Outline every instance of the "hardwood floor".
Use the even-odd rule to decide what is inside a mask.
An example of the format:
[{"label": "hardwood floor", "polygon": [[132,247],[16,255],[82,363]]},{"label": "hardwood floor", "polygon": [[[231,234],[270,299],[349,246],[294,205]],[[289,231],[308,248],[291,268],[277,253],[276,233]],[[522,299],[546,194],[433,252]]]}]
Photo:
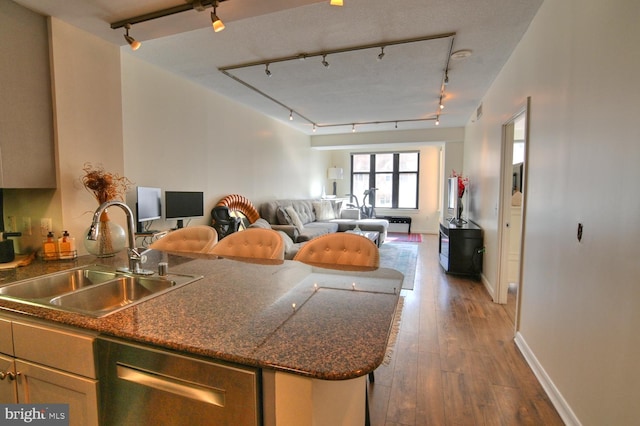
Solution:
[{"label": "hardwood floor", "polygon": [[502,305],[494,304],[480,281],[446,274],[438,263],[438,240],[436,235],[424,235],[419,251],[414,291],[403,290],[404,302],[400,330],[391,362],[375,370],[375,383],[369,383],[371,426],[445,425],[563,425],[562,421],[514,343],[513,323]]}]

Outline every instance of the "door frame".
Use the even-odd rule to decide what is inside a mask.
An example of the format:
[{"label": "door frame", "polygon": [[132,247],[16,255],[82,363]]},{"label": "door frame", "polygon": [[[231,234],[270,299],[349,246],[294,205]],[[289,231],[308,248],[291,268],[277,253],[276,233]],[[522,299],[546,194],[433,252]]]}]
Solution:
[{"label": "door frame", "polygon": [[522,176],[522,205],[520,249],[520,258],[518,276],[518,288],[516,302],[515,328],[516,332],[519,327],[521,293],[523,286],[523,267],[527,196],[527,177],[529,165],[530,119],[531,97],[527,97],[524,105],[502,125],[501,171],[500,176],[500,205],[498,223],[498,279],[496,287],[496,303],[506,304],[507,300],[509,283],[508,276],[509,237],[512,178],[513,169],[512,164],[514,139],[513,135],[514,123],[516,119],[524,115],[525,120],[524,139],[524,156]]}]

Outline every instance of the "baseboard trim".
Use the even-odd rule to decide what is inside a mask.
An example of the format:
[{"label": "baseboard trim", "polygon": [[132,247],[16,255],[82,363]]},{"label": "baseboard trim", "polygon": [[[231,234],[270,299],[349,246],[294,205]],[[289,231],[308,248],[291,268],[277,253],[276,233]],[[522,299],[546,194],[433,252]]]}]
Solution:
[{"label": "baseboard trim", "polygon": [[569,405],[539,362],[521,334],[517,332],[514,340],[517,346],[535,375],[562,419],[567,426],[581,426],[581,423]]},{"label": "baseboard trim", "polygon": [[497,300],[495,288],[491,283],[486,277],[484,274],[481,274],[480,277],[483,284],[485,288],[494,302],[498,303]]}]

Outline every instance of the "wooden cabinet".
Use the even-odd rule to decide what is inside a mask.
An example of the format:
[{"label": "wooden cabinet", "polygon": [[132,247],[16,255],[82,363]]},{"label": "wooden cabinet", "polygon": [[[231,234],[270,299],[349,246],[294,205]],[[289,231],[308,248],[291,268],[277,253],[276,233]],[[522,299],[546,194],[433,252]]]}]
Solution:
[{"label": "wooden cabinet", "polygon": [[29,10],[13,2],[4,2],[0,16],[0,38],[3,42],[0,51],[0,61],[4,64],[0,69],[0,81],[2,81],[2,95],[0,99],[0,188],[56,188],[56,179],[53,129],[53,114],[47,18]]},{"label": "wooden cabinet", "polygon": [[440,263],[446,272],[458,274],[471,274],[473,275],[482,273],[483,254],[484,250],[483,243],[483,230],[473,222],[469,222],[460,226],[447,222],[440,224],[439,247],[439,251]]},{"label": "wooden cabinet", "polygon": [[[98,384],[94,351],[96,335],[68,328],[50,326],[46,324],[6,318],[0,318],[0,331],[4,331],[0,340],[0,347],[4,352],[0,357],[0,372],[7,376],[0,383],[0,403],[27,403],[31,404],[48,403],[56,403],[69,404],[70,425],[98,425]],[[13,337],[13,345],[7,345],[8,335]],[[6,334],[8,324],[11,332]]]}]

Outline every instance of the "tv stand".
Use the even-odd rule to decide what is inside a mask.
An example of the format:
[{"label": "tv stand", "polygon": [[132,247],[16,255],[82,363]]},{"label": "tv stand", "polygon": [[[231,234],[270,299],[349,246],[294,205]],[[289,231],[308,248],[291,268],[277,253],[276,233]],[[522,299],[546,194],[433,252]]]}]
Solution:
[{"label": "tv stand", "polygon": [[439,242],[439,251],[440,263],[447,273],[476,275],[482,272],[483,255],[484,251],[483,242],[483,230],[477,225],[471,221],[460,224],[455,223],[449,222],[440,223]]}]

